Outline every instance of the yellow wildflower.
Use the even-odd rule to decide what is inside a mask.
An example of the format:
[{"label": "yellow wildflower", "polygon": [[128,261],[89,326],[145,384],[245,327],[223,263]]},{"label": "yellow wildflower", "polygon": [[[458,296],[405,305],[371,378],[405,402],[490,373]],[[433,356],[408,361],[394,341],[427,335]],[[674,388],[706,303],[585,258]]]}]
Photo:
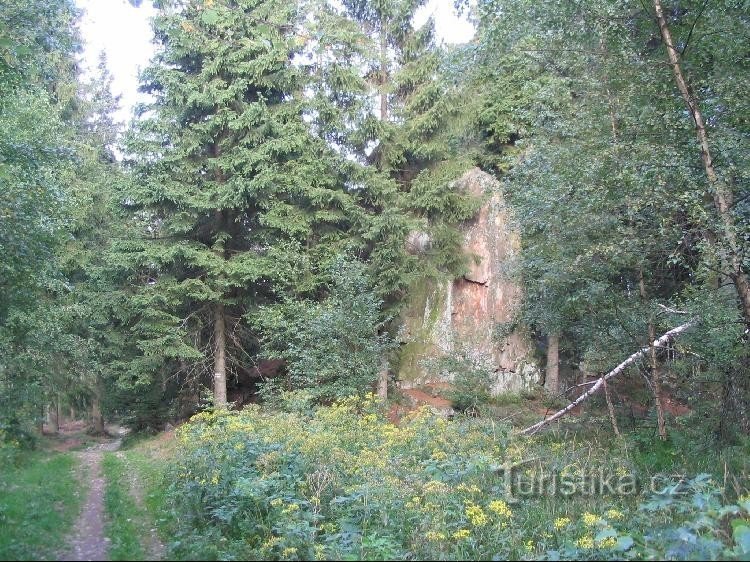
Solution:
[{"label": "yellow wildflower", "polygon": [[591,536],[586,535],[581,537],[577,540],[576,540],[575,544],[578,548],[585,549],[592,549],[594,546],[594,542]]},{"label": "yellow wildflower", "polygon": [[410,500],[406,502],[406,507],[411,509],[419,506],[421,502],[421,498],[417,496],[413,496]]},{"label": "yellow wildflower", "polygon": [[454,539],[459,540],[465,539],[470,537],[471,533],[468,529],[461,529],[457,531],[452,534]]},{"label": "yellow wildflower", "polygon": [[501,517],[508,518],[512,516],[512,512],[505,501],[501,500],[492,500],[488,505],[488,509],[497,515]]},{"label": "yellow wildflower", "polygon": [[589,512],[587,512],[582,515],[582,520],[585,526],[590,527],[594,526],[601,520],[598,516]]},{"label": "yellow wildflower", "polygon": [[466,507],[465,512],[466,516],[475,527],[480,527],[486,525],[488,521],[488,517],[483,510],[482,507],[475,504],[470,504]]},{"label": "yellow wildflower", "polygon": [[446,539],[446,537],[444,533],[433,531],[428,531],[425,535],[425,539],[428,541],[432,542],[436,542],[441,541]]},{"label": "yellow wildflower", "polygon": [[296,555],[297,553],[297,548],[293,547],[288,547],[283,550],[281,554],[282,558],[289,558]]},{"label": "yellow wildflower", "polygon": [[462,483],[455,488],[459,492],[463,492],[471,494],[477,494],[481,493],[481,489],[475,485],[469,485]]},{"label": "yellow wildflower", "polygon": [[314,546],[314,551],[315,559],[318,560],[325,560],[326,558],[325,553],[325,549],[323,545],[318,544]]},{"label": "yellow wildflower", "polygon": [[425,483],[423,488],[425,493],[444,493],[448,491],[448,487],[445,483],[435,480]]},{"label": "yellow wildflower", "polygon": [[434,460],[439,461],[441,461],[447,459],[448,455],[443,451],[436,449],[432,452],[431,458]]},{"label": "yellow wildflower", "polygon": [[291,504],[290,504],[285,508],[282,511],[283,514],[288,514],[293,513],[299,510],[300,508],[298,504],[294,503],[293,503]]},{"label": "yellow wildflower", "polygon": [[270,550],[271,549],[276,545],[281,542],[281,541],[280,537],[272,536],[263,544],[263,547]]},{"label": "yellow wildflower", "polygon": [[603,539],[597,542],[597,545],[601,548],[610,549],[608,548],[613,548],[617,543],[617,539],[614,537],[610,536]]},{"label": "yellow wildflower", "polygon": [[535,547],[533,540],[528,540],[525,544],[524,546],[527,552],[533,552],[533,551]]},{"label": "yellow wildflower", "polygon": [[273,507],[278,507],[282,505],[283,504],[283,500],[279,498],[276,498],[270,501],[270,505]]},{"label": "yellow wildflower", "polygon": [[561,518],[557,518],[554,522],[554,526],[556,530],[560,530],[567,526],[571,523],[571,520],[567,517],[559,517]]},{"label": "yellow wildflower", "polygon": [[621,520],[624,518],[624,514],[621,512],[615,509],[609,509],[605,514],[606,518],[612,520]]}]

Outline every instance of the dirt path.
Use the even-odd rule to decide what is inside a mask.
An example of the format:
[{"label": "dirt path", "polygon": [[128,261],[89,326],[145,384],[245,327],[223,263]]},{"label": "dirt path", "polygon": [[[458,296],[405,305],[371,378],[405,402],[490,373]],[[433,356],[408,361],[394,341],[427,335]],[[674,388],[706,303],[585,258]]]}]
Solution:
[{"label": "dirt path", "polygon": [[122,442],[119,438],[109,442],[95,445],[77,454],[79,461],[79,478],[81,482],[88,482],[89,486],[87,497],[82,510],[75,524],[68,542],[67,551],[61,554],[58,560],[85,561],[83,560],[100,561],[107,560],[109,541],[104,534],[104,489],[105,485],[101,465],[104,452],[117,450]]},{"label": "dirt path", "polygon": [[[142,521],[144,532],[140,540],[141,544],[145,551],[147,560],[161,560],[165,558],[166,552],[166,548],[160,539],[156,528],[148,524],[149,521],[145,517]],[[144,497],[142,488],[138,481],[137,474],[128,463],[127,457],[119,451],[116,456],[126,463],[129,475],[129,491],[141,513],[145,515]]]}]

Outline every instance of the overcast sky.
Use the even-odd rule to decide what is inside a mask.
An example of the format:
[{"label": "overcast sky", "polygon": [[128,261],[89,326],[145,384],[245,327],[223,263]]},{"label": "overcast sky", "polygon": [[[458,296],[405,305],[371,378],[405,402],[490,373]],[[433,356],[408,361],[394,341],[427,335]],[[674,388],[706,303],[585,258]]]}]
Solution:
[{"label": "overcast sky", "polygon": [[[155,12],[149,0],[145,0],[139,8],[135,8],[126,0],[76,0],[76,4],[85,11],[81,24],[81,30],[85,44],[83,65],[85,72],[97,67],[99,54],[102,50],[107,54],[109,67],[114,79],[113,88],[115,94],[121,94],[121,109],[117,120],[128,122],[133,105],[140,99],[137,90],[139,69],[145,67],[153,53],[149,19]],[[420,25],[431,15],[435,16],[437,34],[444,41],[450,43],[467,42],[474,33],[473,26],[453,13],[453,0],[432,0],[417,13],[415,24]]]}]

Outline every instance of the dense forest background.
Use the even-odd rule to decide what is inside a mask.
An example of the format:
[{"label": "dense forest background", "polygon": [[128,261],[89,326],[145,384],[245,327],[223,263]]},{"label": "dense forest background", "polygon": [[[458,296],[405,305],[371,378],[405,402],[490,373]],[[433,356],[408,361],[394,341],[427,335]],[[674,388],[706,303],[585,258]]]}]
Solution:
[{"label": "dense forest background", "polygon": [[[748,7],[741,2],[683,3],[482,1],[465,7],[478,29],[473,42],[451,47],[437,44],[432,20],[416,30],[411,21],[420,1],[283,2],[159,2],[154,27],[158,53],[142,76],[141,89],[152,96],[125,130],[112,119],[117,105],[104,59],[97,79],[84,82],[76,68],[81,42],[71,1],[6,2],[1,10],[2,132],[2,293],[0,303],[0,398],[4,432],[23,432],[71,407],[88,414],[100,432],[102,416],[126,416],[135,427],[155,426],[196,411],[207,398],[220,407],[233,398],[311,388],[318,402],[369,390],[390,359],[403,299],[420,279],[459,277],[471,257],[462,255],[456,225],[472,217],[481,201],[454,188],[459,175],[477,165],[500,179],[522,234],[522,251],[515,270],[527,293],[520,318],[537,336],[548,392],[560,390],[558,363],[600,372],[683,320],[700,319],[697,327],[673,350],[668,374],[674,389],[705,414],[706,429],[727,438],[750,429],[747,342],[750,302],[747,274],[748,210]],[[659,396],[661,351],[646,369],[654,395]],[[286,360],[280,376],[268,378],[262,362],[274,358]],[[420,253],[408,252],[407,238],[416,232],[429,241]]]},{"label": "dense forest background", "polygon": [[[79,13],[72,0],[4,0],[0,6],[0,455],[0,526],[15,530],[30,505],[45,517],[72,516],[78,505],[71,478],[72,457],[23,456],[70,420],[84,420],[90,434],[104,436],[109,421],[140,434],[179,426],[175,443],[156,440],[133,452],[104,458],[113,555],[132,560],[147,527],[170,539],[169,556],[188,559],[525,558],[746,558],[750,552],[750,448],[750,5],[747,0],[458,0],[455,5],[477,28],[467,44],[441,44],[432,19],[417,28],[413,17],[426,0],[156,0],[153,26],[156,55],[141,75],[140,90],[149,95],[125,126],[114,119],[118,104],[104,55],[93,79],[80,74]],[[462,228],[487,200],[457,186],[460,177],[477,168],[497,179],[520,240],[518,255],[503,266],[525,295],[513,322],[496,326],[498,345],[520,325],[533,343],[540,384],[514,396],[492,393],[492,375],[464,355],[440,357],[437,368],[451,373],[452,420],[404,405],[398,378],[404,311],[411,295],[424,283],[449,283],[464,276],[476,257],[464,252]],[[530,499],[514,504],[501,468],[533,461],[544,470],[580,475],[597,467],[644,482],[667,469],[691,474],[653,497]],[[0,553],[29,557],[23,539],[49,543],[37,520],[25,533],[0,533]],[[529,425],[564,407],[576,420]],[[128,473],[149,490],[128,501]],[[139,509],[157,522],[139,528]],[[705,477],[724,478],[721,492]]]}]

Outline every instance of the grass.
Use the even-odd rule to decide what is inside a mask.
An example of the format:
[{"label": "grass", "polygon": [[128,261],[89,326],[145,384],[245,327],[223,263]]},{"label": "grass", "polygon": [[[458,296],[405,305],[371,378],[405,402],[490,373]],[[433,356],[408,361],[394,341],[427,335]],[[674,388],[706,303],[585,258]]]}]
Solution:
[{"label": "grass", "polygon": [[[145,540],[151,536],[151,528],[157,528],[162,539],[167,539],[170,535],[173,524],[170,514],[166,508],[166,488],[163,476],[166,463],[171,454],[169,441],[165,441],[162,436],[152,437],[141,436],[127,440],[124,450],[119,453],[105,455],[103,465],[107,485],[105,493],[105,508],[108,516],[107,535],[111,540],[110,555],[111,560],[150,560],[161,553],[153,552],[154,545]],[[129,484],[134,478],[139,491],[137,499],[133,494]]]},{"label": "grass", "polygon": [[106,534],[111,539],[109,554],[111,560],[145,560],[145,551],[139,539],[142,535],[140,510],[130,494],[126,463],[111,452],[104,456],[102,465],[106,483],[104,502],[108,520],[106,527]]},{"label": "grass", "polygon": [[51,453],[38,451],[21,454],[14,463],[0,467],[0,560],[21,560],[54,558],[56,550],[63,546],[63,538],[69,530],[78,512],[85,494],[74,474],[75,459],[69,453]]}]

